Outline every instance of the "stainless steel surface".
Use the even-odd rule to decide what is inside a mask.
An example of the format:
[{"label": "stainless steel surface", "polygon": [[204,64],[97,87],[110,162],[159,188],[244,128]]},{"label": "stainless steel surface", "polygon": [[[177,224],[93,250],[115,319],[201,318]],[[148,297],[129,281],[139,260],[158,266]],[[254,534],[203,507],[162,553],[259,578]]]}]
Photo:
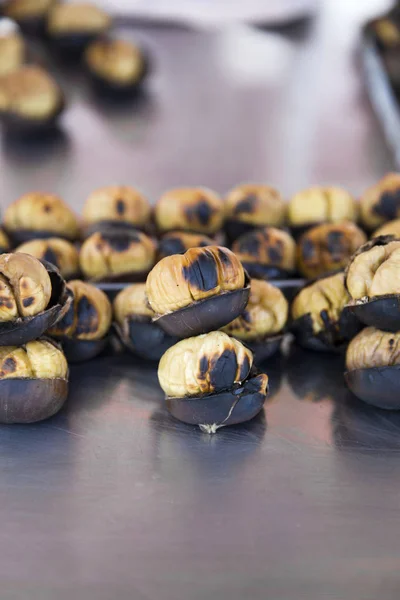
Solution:
[{"label": "stainless steel surface", "polygon": [[[154,368],[131,357],[106,357],[71,369],[71,399],[63,412],[50,421],[30,427],[0,427],[1,599],[169,600],[240,599],[397,599],[400,582],[399,569],[400,417],[371,410],[347,395],[343,386],[341,358],[295,351],[283,362],[275,359],[266,365],[275,393],[263,416],[244,426],[223,430],[213,437],[173,421],[165,412]],[[274,181],[287,195],[307,183],[330,181],[341,183],[357,193],[392,167],[378,127],[371,113],[356,66],[355,51],[360,17],[347,18],[342,3],[335,2],[311,29],[286,41],[259,31],[241,28],[218,34],[159,29],[137,31],[155,55],[156,67],[147,95],[133,108],[110,109],[93,102],[79,76],[68,75],[79,83],[64,122],[66,136],[53,143],[24,147],[3,139],[0,167],[2,205],[31,188],[55,190],[79,209],[89,190],[112,181],[138,184],[154,199],[166,186],[203,183],[222,191],[244,178]]]}]

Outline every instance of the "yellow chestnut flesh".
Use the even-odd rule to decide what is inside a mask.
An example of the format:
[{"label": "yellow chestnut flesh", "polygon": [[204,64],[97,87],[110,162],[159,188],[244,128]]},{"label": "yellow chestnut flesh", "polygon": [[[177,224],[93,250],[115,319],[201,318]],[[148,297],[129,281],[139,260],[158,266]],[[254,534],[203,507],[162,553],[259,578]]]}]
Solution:
[{"label": "yellow chestnut flesh", "polygon": [[126,318],[137,316],[142,317],[151,318],[155,316],[153,310],[149,307],[146,295],[146,284],[142,283],[138,283],[130,286],[120,292],[116,297],[113,304],[114,314],[116,320],[121,326]]},{"label": "yellow chestnut flesh", "polygon": [[254,230],[239,237],[231,247],[234,252],[242,262],[273,266],[290,271],[294,270],[295,266],[296,245],[294,240],[286,231],[271,227],[267,227],[262,229]]},{"label": "yellow chestnut flesh", "polygon": [[[25,45],[22,36],[16,31],[10,31],[10,33],[3,35],[0,29],[0,77],[4,76],[20,68],[24,61],[25,55]],[[1,28],[1,21],[0,26]]]},{"label": "yellow chestnut flesh", "polygon": [[57,0],[9,0],[5,5],[4,10],[4,14],[8,17],[17,21],[33,18],[43,17]]},{"label": "yellow chestnut flesh", "polygon": [[80,3],[75,3],[57,4],[51,10],[48,17],[47,28],[49,33],[54,36],[77,33],[100,33],[105,31],[111,26],[111,20],[110,16],[94,4],[84,2]]},{"label": "yellow chestnut flesh", "polygon": [[79,254],[76,248],[72,243],[60,238],[50,238],[46,239],[40,239],[32,240],[21,245],[15,250],[16,252],[28,254],[41,260],[45,260],[56,266],[59,269],[62,276],[67,279],[72,276],[76,276],[79,271]]},{"label": "yellow chestnut flesh", "polygon": [[400,173],[389,173],[374,185],[367,189],[362,196],[360,200],[360,212],[363,225],[370,230],[374,230],[386,222],[400,217]]},{"label": "yellow chestnut flesh", "polygon": [[155,218],[157,227],[160,231],[181,230],[203,233],[211,235],[221,229],[224,218],[224,205],[222,199],[213,191],[203,188],[177,188],[164,193],[158,201],[155,207]]},{"label": "yellow chestnut flesh", "polygon": [[400,219],[393,219],[395,220],[389,221],[380,227],[373,233],[371,237],[374,238],[381,236],[388,235],[392,235],[400,239]]},{"label": "yellow chestnut flesh", "polygon": [[276,334],[282,331],[286,324],[288,315],[288,304],[286,299],[279,289],[266,281],[251,279],[251,289],[249,301],[243,314],[222,329],[225,333],[243,340],[253,340]]},{"label": "yellow chestnut flesh", "polygon": [[296,194],[291,198],[288,209],[288,213],[289,221],[292,226],[298,226],[328,222],[332,223],[344,221],[354,221],[357,217],[357,207],[353,196],[345,190],[339,187],[330,186],[324,187],[314,186],[304,190]]},{"label": "yellow chestnut flesh", "polygon": [[42,339],[29,342],[25,345],[20,347],[10,346],[6,346],[0,347],[0,379],[21,378],[55,379],[56,378],[67,378],[68,374],[68,366],[64,353],[50,341]]},{"label": "yellow chestnut flesh", "polygon": [[182,255],[174,255],[166,257],[156,264],[147,277],[146,286],[146,294],[150,305],[156,314],[162,315],[172,312],[198,301],[227,292],[243,288],[245,281],[244,269],[236,256],[228,249],[214,246],[203,248],[192,248]]},{"label": "yellow chestnut flesh", "polygon": [[225,201],[226,218],[236,220],[248,224],[261,227],[269,225],[279,227],[285,222],[286,208],[285,203],[281,195],[278,190],[270,186],[258,184],[242,184],[232,189],[228,194]]},{"label": "yellow chestnut flesh", "polygon": [[383,332],[372,327],[367,327],[360,332],[350,343],[347,350],[346,359],[346,367],[349,371],[357,369],[391,366],[400,364],[400,333]]},{"label": "yellow chestnut flesh", "polygon": [[107,81],[113,82],[118,85],[132,85],[142,78],[144,68],[144,58],[142,53],[138,47],[131,43],[124,40],[115,39],[109,40],[95,40],[87,49],[85,55],[85,62],[93,74]]},{"label": "yellow chestnut flesh", "polygon": [[400,271],[400,240],[393,240],[384,245],[377,245],[355,256],[349,266],[347,272],[346,284],[350,294],[354,300],[359,300],[370,297],[374,297],[389,294],[400,293],[399,275]]},{"label": "yellow chestnut flesh", "polygon": [[181,398],[216,393],[225,389],[230,389],[235,384],[244,381],[249,375],[253,362],[253,354],[237,340],[220,331],[216,331],[203,335],[182,340],[170,348],[162,357],[159,364],[158,373],[159,382],[166,396]]},{"label": "yellow chestnut flesh", "polygon": [[117,221],[131,224],[138,227],[142,227],[150,222],[151,214],[151,208],[149,202],[142,194],[132,187],[126,186],[110,186],[95,190],[90,195],[86,201],[82,211],[84,223],[88,225],[104,221]]}]

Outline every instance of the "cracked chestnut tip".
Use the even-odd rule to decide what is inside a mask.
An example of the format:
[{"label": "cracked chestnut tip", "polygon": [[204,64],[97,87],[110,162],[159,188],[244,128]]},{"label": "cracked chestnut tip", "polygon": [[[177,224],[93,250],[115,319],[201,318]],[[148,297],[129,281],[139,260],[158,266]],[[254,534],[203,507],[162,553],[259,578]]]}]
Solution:
[{"label": "cracked chestnut tip", "polygon": [[164,234],[159,241],[158,248],[158,260],[174,254],[183,254],[188,250],[192,248],[197,248],[210,246],[215,244],[214,240],[202,234],[198,234],[181,231],[174,231]]},{"label": "cracked chestnut tip", "polygon": [[112,24],[112,19],[107,13],[94,4],[87,2],[78,2],[74,3],[56,4],[49,12],[46,25],[46,30],[47,36],[53,47],[63,58],[75,60],[81,56],[87,46],[99,36],[106,33],[110,28]]},{"label": "cracked chestnut tip", "polygon": [[322,223],[338,223],[344,221],[356,221],[358,214],[357,205],[353,196],[343,188],[331,186],[314,186],[296,193],[290,200],[288,208],[288,215],[289,225],[295,230],[301,231]]},{"label": "cracked chestnut tip", "polygon": [[79,273],[79,253],[75,246],[70,242],[62,238],[52,237],[54,238],[31,240],[17,247],[14,252],[28,254],[40,260],[44,260],[52,264],[59,269],[61,274],[64,279],[70,279],[76,277]]},{"label": "cracked chestnut tip", "polygon": [[146,294],[150,305],[157,317],[154,321],[168,333],[183,338],[221,328],[241,314],[247,303],[250,291],[248,278],[238,258],[228,249],[216,246],[210,246],[205,248],[192,248],[182,255],[173,255],[160,260],[148,275],[146,283]]},{"label": "cracked chestnut tip", "polygon": [[252,279],[248,304],[242,314],[222,329],[225,333],[242,341],[252,350],[256,362],[261,362],[271,356],[279,349],[283,336],[283,332],[287,322],[288,314],[288,302],[280,290],[266,281]]},{"label": "cracked chestnut tip", "polygon": [[179,337],[169,335],[156,323],[152,322],[155,314],[148,304],[146,293],[146,285],[142,283],[138,283],[130,286],[119,293],[115,299],[113,305],[115,320],[115,327],[119,337],[125,347],[136,355],[147,360],[154,360],[158,361],[165,352],[173,345],[179,341]]},{"label": "cracked chestnut tip", "polygon": [[58,412],[66,400],[68,393],[68,366],[65,356],[55,343],[48,339],[42,338],[17,346],[6,346],[0,347],[0,422],[9,424],[14,423],[32,423],[46,419]]},{"label": "cracked chestnut tip", "polygon": [[356,336],[349,345],[346,357],[346,368],[345,379],[349,388],[357,397],[371,405],[386,409],[400,410],[400,333],[384,332],[372,327],[367,327]]},{"label": "cracked chestnut tip", "polygon": [[180,230],[198,233],[202,233],[211,236],[221,229],[224,221],[224,204],[221,198],[213,191],[205,188],[178,188],[167,191],[160,197],[155,206],[154,215],[157,228],[160,232],[164,232],[174,230]]},{"label": "cracked chestnut tip", "polygon": [[362,323],[389,331],[400,331],[400,286],[399,282],[400,264],[400,240],[390,236],[382,236],[373,239],[362,246],[352,258],[346,270],[346,285],[351,298],[349,305],[351,309]]},{"label": "cracked chestnut tip", "polygon": [[13,133],[20,134],[40,132],[54,127],[65,106],[64,95],[58,84],[47,71],[38,66],[30,65],[23,65],[18,69],[10,72],[2,77],[0,81],[0,119],[5,128]]},{"label": "cracked chestnut tip", "polygon": [[336,274],[319,278],[303,287],[294,298],[291,309],[292,321],[291,329],[298,343],[305,348],[318,351],[341,352],[346,348],[348,342],[357,334],[361,327],[360,322],[347,306],[350,297],[345,285],[345,274],[341,272]]},{"label": "cracked chestnut tip", "polygon": [[87,199],[84,205],[82,213],[85,228],[89,229],[90,234],[106,226],[119,227],[131,227],[140,229],[144,229],[149,226],[151,219],[151,207],[148,201],[139,191],[132,187],[115,185],[101,188],[92,192]]},{"label": "cracked chestnut tip", "polygon": [[389,173],[365,191],[360,200],[360,213],[362,225],[368,230],[374,230],[387,222],[400,217],[400,173]]},{"label": "cracked chestnut tip", "polygon": [[112,320],[112,308],[109,300],[105,293],[94,286],[80,280],[73,280],[68,283],[67,290],[72,299],[69,309],[62,319],[53,327],[49,329],[48,334],[58,340],[62,345],[67,358],[71,362],[80,362],[91,359],[103,351],[107,344]]},{"label": "cracked chestnut tip", "polygon": [[270,226],[279,227],[284,225],[286,214],[286,206],[283,198],[278,190],[268,185],[256,184],[242,184],[232,189],[227,195],[225,201],[225,230],[230,241],[232,242],[238,237],[256,228]]},{"label": "cracked chestnut tip", "polygon": [[13,253],[0,255],[0,345],[20,345],[39,337],[68,311],[69,301],[64,282],[58,270],[52,265],[26,254]]},{"label": "cracked chestnut tip", "polygon": [[22,65],[25,59],[26,50],[24,41],[22,36],[20,35],[18,26],[14,22],[6,18],[0,19],[0,77],[7,75],[13,71],[19,69]]},{"label": "cracked chestnut tip", "polygon": [[6,231],[15,244],[21,244],[32,239],[38,238],[61,237],[73,241],[79,237],[79,227],[77,219],[73,212],[59,196],[40,192],[32,192],[22,196],[10,204],[5,211],[3,224]]},{"label": "cracked chestnut tip", "polygon": [[350,258],[359,247],[366,242],[366,235],[353,222],[343,222],[338,224],[324,224],[314,227],[303,234],[299,241],[297,251],[297,258],[298,268],[301,274],[309,279],[313,279],[325,275],[325,274],[343,270],[346,266]]},{"label": "cracked chestnut tip", "polygon": [[103,38],[95,40],[87,47],[84,57],[85,64],[95,89],[100,92],[129,93],[137,91],[143,82],[149,70],[149,61],[146,53],[137,45],[129,41],[121,39],[116,39],[109,36],[104,36]]},{"label": "cracked chestnut tip", "polygon": [[144,281],[148,273],[155,263],[156,257],[156,245],[150,237],[138,230],[115,227],[109,227],[100,232],[96,232],[87,238],[82,245],[80,253],[80,268],[86,279],[94,281]]},{"label": "cracked chestnut tip", "polygon": [[278,279],[287,277],[292,275],[295,270],[295,263],[296,245],[294,239],[285,231],[272,227],[266,227],[261,229],[256,229],[241,236],[233,243],[232,249],[243,265],[251,277],[259,279]]},{"label": "cracked chestnut tip", "polygon": [[268,391],[268,375],[254,375],[252,370],[253,358],[252,352],[237,340],[220,331],[214,332],[180,341],[166,352],[160,360],[158,371],[159,382],[166,396],[167,408],[174,417],[188,424],[199,425],[202,430],[208,433],[215,433],[220,427],[249,421],[261,411]]}]

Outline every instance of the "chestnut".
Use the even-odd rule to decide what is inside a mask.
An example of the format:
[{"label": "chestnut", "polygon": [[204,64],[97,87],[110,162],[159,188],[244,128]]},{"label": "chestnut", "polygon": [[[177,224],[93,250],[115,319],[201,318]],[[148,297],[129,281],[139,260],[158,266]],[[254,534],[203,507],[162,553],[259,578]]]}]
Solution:
[{"label": "chestnut", "polygon": [[24,62],[26,52],[23,37],[20,35],[18,26],[14,22],[9,19],[0,19],[0,78],[20,68]]},{"label": "chestnut", "polygon": [[261,279],[277,279],[289,277],[295,272],[295,262],[296,246],[294,241],[290,234],[285,231],[272,227],[260,228],[241,236],[233,243],[232,249],[248,272],[251,277]]},{"label": "chestnut", "polygon": [[16,346],[6,346],[0,347],[0,423],[33,423],[49,418],[60,410],[68,395],[68,366],[65,356],[55,343],[48,339],[44,338]]},{"label": "chestnut", "polygon": [[38,134],[54,128],[60,115],[64,108],[65,103],[62,91],[52,76],[39,66],[26,65],[3,76],[0,80],[0,120],[5,128],[12,134],[23,135]]},{"label": "chestnut", "polygon": [[212,236],[221,229],[224,219],[224,205],[222,199],[214,192],[205,188],[178,188],[166,192],[160,197],[155,206],[154,215],[157,228],[160,232],[164,232],[174,230],[180,230],[204,234]]},{"label": "chestnut", "polygon": [[380,50],[386,52],[395,50],[400,47],[400,31],[398,22],[389,15],[375,19],[368,24],[368,28],[373,34]]},{"label": "chestnut", "polygon": [[298,343],[305,348],[318,351],[339,352],[346,348],[347,344],[358,332],[361,328],[360,322],[347,305],[350,299],[349,294],[345,286],[345,277],[343,271],[333,275],[325,276],[307,284],[296,294],[291,307],[292,322],[291,329]]},{"label": "chestnut", "polygon": [[400,217],[400,173],[389,173],[376,183],[365,191],[360,200],[360,213],[362,225],[369,231],[375,230],[386,222]]},{"label": "chestnut", "polygon": [[109,300],[105,293],[91,284],[78,280],[72,280],[67,285],[67,290],[72,299],[68,312],[52,328],[48,330],[48,334],[56,339],[61,343],[68,361],[73,362],[80,362],[92,359],[103,351],[109,340],[109,332],[112,320],[112,308]]},{"label": "chestnut", "polygon": [[368,242],[360,248],[350,261],[346,271],[346,285],[351,298],[349,304],[350,308],[361,322],[383,330],[392,331],[400,331],[400,285],[399,281],[400,265],[400,240],[390,236],[381,236]]},{"label": "chestnut", "polygon": [[373,327],[367,327],[358,334],[351,342],[348,347],[346,357],[346,367],[345,380],[351,391],[360,399],[369,404],[385,409],[400,409],[400,332],[393,333],[381,331]]},{"label": "chestnut", "polygon": [[79,258],[81,271],[87,279],[94,281],[143,281],[154,264],[156,257],[156,246],[152,239],[138,230],[111,227],[101,232],[96,232],[86,239],[82,245]]},{"label": "chestnut", "polygon": [[343,188],[332,186],[314,186],[301,191],[297,193],[291,198],[288,208],[288,217],[289,225],[296,236],[303,234],[307,229],[323,223],[336,223],[344,221],[356,221],[358,214],[357,205],[355,200],[352,195]]},{"label": "chestnut", "polygon": [[80,57],[89,43],[90,43],[100,35],[105,33],[110,29],[112,22],[111,17],[105,12],[94,4],[87,2],[75,2],[77,3],[56,4],[52,7],[48,14],[46,26],[46,34],[54,49],[57,51],[61,58],[74,61]]},{"label": "chestnut", "polygon": [[400,219],[395,219],[390,221],[389,221],[384,224],[376,230],[371,236],[373,238],[389,235],[395,236],[396,238],[400,238]]},{"label": "chestnut", "polygon": [[179,337],[169,335],[156,323],[152,323],[155,314],[148,304],[146,294],[146,285],[143,283],[136,283],[121,291],[114,300],[113,306],[115,318],[115,327],[120,339],[125,347],[141,358],[158,361],[167,349],[179,341]]},{"label": "chestnut", "polygon": [[283,332],[287,322],[288,314],[288,303],[284,295],[277,287],[263,280],[251,279],[250,295],[248,303],[242,314],[222,329],[225,333],[243,342],[253,353],[256,362],[262,362],[279,350],[283,337]]},{"label": "chestnut", "polygon": [[158,377],[160,385],[166,395],[167,409],[175,418],[188,424],[198,425],[203,432],[214,433],[221,427],[245,422],[256,416],[262,409],[268,390],[268,375],[255,375],[252,369],[253,359],[252,353],[237,340],[220,331],[214,331],[207,334],[182,340],[170,348],[161,358],[158,369]]},{"label": "chestnut", "polygon": [[9,238],[4,229],[0,227],[0,254],[9,251],[11,246]]},{"label": "chestnut", "polygon": [[49,10],[60,0],[5,0],[4,5],[2,9],[5,16],[16,21],[23,31],[29,34],[36,34],[44,35],[45,23]]},{"label": "chestnut", "polygon": [[65,287],[65,283],[57,269],[49,263],[41,262],[30,255],[18,253],[0,254],[0,346],[9,345],[20,345],[39,337],[50,327],[54,325],[67,312],[70,302]]},{"label": "chestnut", "polygon": [[221,328],[241,314],[248,302],[250,287],[247,275],[237,257],[229,250],[222,247],[210,246],[203,248],[192,248],[182,255],[171,255],[158,262],[149,274],[146,283],[146,293],[150,306],[157,315],[155,322],[169,334],[183,338]]},{"label": "chestnut", "polygon": [[148,229],[151,219],[151,207],[148,201],[139,191],[132,187],[115,185],[101,188],[92,192],[87,199],[84,205],[82,213],[86,234],[90,235],[96,231],[101,231],[110,226],[114,227]]},{"label": "chestnut", "polygon": [[359,247],[366,242],[366,235],[353,222],[343,222],[338,224],[324,224],[314,227],[303,234],[299,241],[297,250],[298,268],[301,274],[310,279],[316,278],[331,272],[339,271],[345,268],[350,258]]},{"label": "chestnut", "polygon": [[104,37],[94,41],[86,49],[84,57],[86,68],[89,74],[95,90],[101,93],[117,95],[122,95],[131,94],[137,91],[143,82],[149,70],[149,63],[147,55],[134,43],[121,39],[114,39],[110,37]]},{"label": "chestnut", "polygon": [[4,228],[15,244],[20,244],[35,238],[61,237],[70,240],[76,240],[79,236],[79,227],[77,219],[72,211],[64,202],[61,198],[56,195],[38,192],[32,192],[24,195],[9,205],[4,214]]},{"label": "chestnut", "polygon": [[192,248],[199,247],[205,247],[215,245],[215,241],[205,235],[185,232],[183,231],[173,231],[163,235],[158,244],[158,260],[174,254],[182,254]]},{"label": "chestnut", "polygon": [[225,230],[230,243],[240,236],[256,228],[269,226],[278,227],[284,225],[286,214],[286,206],[283,198],[278,190],[271,186],[259,184],[242,184],[232,189],[225,198]]},{"label": "chestnut", "polygon": [[62,238],[53,238],[32,240],[24,243],[16,248],[15,252],[28,254],[40,260],[44,260],[52,264],[59,269],[61,276],[65,279],[73,279],[79,275],[79,253],[75,246],[70,242]]}]

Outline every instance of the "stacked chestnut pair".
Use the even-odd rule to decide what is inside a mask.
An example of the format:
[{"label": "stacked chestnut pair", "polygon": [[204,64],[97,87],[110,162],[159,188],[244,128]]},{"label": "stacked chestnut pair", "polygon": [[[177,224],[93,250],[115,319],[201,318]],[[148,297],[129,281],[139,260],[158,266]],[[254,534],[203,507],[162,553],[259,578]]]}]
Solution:
[{"label": "stacked chestnut pair", "polygon": [[400,239],[390,236],[380,236],[367,243],[355,254],[346,271],[346,285],[351,298],[349,308],[366,327],[352,340],[347,349],[345,378],[348,386],[354,394],[367,403],[386,409],[400,409]]}]

